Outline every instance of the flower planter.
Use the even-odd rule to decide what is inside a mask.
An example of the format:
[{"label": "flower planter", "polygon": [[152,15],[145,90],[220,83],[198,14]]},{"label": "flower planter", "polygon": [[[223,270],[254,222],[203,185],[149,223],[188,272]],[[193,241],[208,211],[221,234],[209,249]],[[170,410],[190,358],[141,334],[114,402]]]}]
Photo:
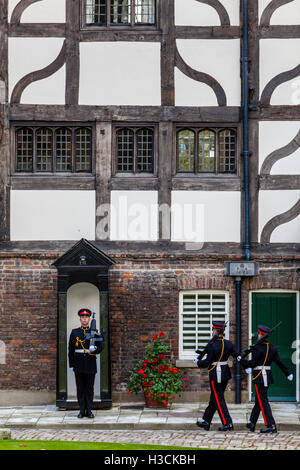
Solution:
[{"label": "flower planter", "polygon": [[146,407],[149,408],[166,408],[166,406],[160,401],[151,397],[146,396],[150,394],[150,388],[153,384],[153,382],[151,382],[146,385],[148,386],[143,386],[143,389]]}]

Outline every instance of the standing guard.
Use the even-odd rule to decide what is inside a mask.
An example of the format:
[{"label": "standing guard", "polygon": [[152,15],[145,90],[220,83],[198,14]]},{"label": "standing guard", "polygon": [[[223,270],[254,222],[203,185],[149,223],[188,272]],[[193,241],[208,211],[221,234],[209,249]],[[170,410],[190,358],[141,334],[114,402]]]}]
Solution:
[{"label": "standing guard", "polygon": [[241,357],[231,342],[223,338],[224,332],[226,326],[224,322],[220,322],[214,321],[212,327],[214,336],[205,349],[207,350],[207,357],[202,361],[199,357],[194,359],[194,363],[200,368],[208,368],[211,393],[209,403],[204,413],[202,422],[197,421],[196,425],[208,431],[216,409],[218,411],[222,424],[218,431],[229,431],[234,430],[232,420],[227,407],[224,395],[228,381],[231,377],[231,373],[228,364],[228,359],[230,355],[239,361]]},{"label": "standing guard", "polygon": [[[96,355],[100,353],[103,349],[103,337],[90,328],[90,320],[92,313],[90,309],[83,308],[78,311],[80,319],[81,327],[72,330],[70,335],[69,344],[69,367],[74,369],[77,392],[77,398],[80,409],[78,416],[78,418],[88,417],[89,418],[95,418],[91,410],[92,408],[94,392],[94,384],[95,376],[97,372]],[[92,338],[97,334],[98,340],[92,344]],[[95,322],[94,318],[92,322]]]},{"label": "standing guard", "polygon": [[251,347],[252,356],[251,360],[242,359],[241,363],[245,369],[246,373],[251,374],[251,369],[254,370],[252,379],[255,389],[255,403],[250,416],[250,420],[247,424],[247,428],[254,433],[257,420],[261,410],[264,421],[266,427],[259,432],[264,433],[276,433],[277,430],[275,422],[268,399],[268,389],[270,385],[274,383],[271,368],[272,362],[275,362],[286,376],[289,381],[293,380],[293,375],[281,360],[277,348],[272,344],[267,341],[268,336],[274,331],[265,325],[258,325],[258,343]]}]

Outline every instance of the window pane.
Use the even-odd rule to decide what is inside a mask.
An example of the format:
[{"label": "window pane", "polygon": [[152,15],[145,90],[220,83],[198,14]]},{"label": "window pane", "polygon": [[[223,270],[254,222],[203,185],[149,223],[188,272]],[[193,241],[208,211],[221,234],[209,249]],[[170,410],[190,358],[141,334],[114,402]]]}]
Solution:
[{"label": "window pane", "polygon": [[131,1],[129,0],[111,0],[111,24],[127,24],[131,22]]},{"label": "window pane", "polygon": [[153,172],[153,130],[149,129],[142,129],[137,132],[137,172]]},{"label": "window pane", "polygon": [[52,171],[53,153],[53,146],[52,131],[46,128],[43,128],[36,131],[36,171]]},{"label": "window pane", "polygon": [[135,23],[148,24],[155,24],[155,0],[135,0]]},{"label": "window pane", "polygon": [[124,129],[117,132],[117,167],[118,171],[133,171],[134,146],[134,136],[133,131],[128,129]]},{"label": "window pane", "polygon": [[76,155],[75,156],[75,171],[91,171],[92,144],[91,135],[91,130],[86,128],[81,128],[76,131],[75,138]]},{"label": "window pane", "polygon": [[198,172],[215,172],[215,132],[208,130],[204,130],[199,132],[198,139]]},{"label": "window pane", "polygon": [[16,133],[16,144],[17,148],[16,155],[17,153],[16,162],[16,171],[33,171],[33,131],[30,129],[19,129]]},{"label": "window pane", "polygon": [[106,24],[106,0],[86,0],[86,23],[89,24]]},{"label": "window pane", "polygon": [[219,133],[219,172],[236,172],[236,134],[233,130],[227,129],[229,130],[224,130]]},{"label": "window pane", "polygon": [[58,129],[56,132],[56,171],[72,171],[72,134],[70,130],[66,129]]},{"label": "window pane", "polygon": [[193,131],[186,129],[178,133],[178,171],[187,171],[194,172],[194,162],[195,154],[194,156],[195,142],[195,135]]}]

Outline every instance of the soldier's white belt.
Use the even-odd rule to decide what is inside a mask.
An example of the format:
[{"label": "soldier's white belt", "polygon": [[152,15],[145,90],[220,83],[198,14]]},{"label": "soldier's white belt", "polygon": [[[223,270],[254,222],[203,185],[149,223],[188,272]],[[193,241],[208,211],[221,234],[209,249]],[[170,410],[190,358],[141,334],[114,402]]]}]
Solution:
[{"label": "soldier's white belt", "polygon": [[216,369],[217,381],[219,383],[221,383],[221,366],[228,365],[228,361],[221,361],[217,363],[217,362],[212,363],[213,366],[216,365]]},{"label": "soldier's white belt", "polygon": [[262,370],[262,375],[265,388],[266,387],[268,386],[267,373],[266,371],[269,370],[271,370],[271,366],[258,366],[253,369],[255,370]]},{"label": "soldier's white belt", "polygon": [[75,352],[78,353],[85,353],[85,350],[81,349],[75,349]]}]

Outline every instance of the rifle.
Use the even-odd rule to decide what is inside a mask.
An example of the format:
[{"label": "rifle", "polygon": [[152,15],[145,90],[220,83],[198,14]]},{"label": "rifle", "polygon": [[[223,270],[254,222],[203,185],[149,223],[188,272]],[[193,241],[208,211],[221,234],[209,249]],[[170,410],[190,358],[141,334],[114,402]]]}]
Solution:
[{"label": "rifle", "polygon": [[86,332],[86,339],[91,341],[90,342],[89,351],[92,353],[96,351],[97,347],[98,344],[104,342],[104,333],[102,329],[101,328],[100,333],[97,331],[96,326],[95,312],[93,307],[92,319],[90,328],[90,332]]},{"label": "rifle", "polygon": [[281,321],[271,329],[269,333],[264,334],[254,345],[250,345],[249,348],[244,349],[242,353],[242,358],[244,358],[252,352],[255,346],[264,342],[278,327],[282,323]]}]

